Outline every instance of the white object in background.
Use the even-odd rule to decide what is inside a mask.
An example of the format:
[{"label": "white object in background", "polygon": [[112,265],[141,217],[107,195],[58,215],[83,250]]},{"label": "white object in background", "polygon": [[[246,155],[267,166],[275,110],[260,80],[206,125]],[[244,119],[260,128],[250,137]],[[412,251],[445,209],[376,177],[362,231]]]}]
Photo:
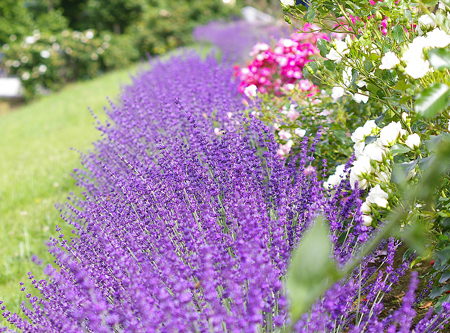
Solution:
[{"label": "white object in background", "polygon": [[22,86],[20,80],[17,78],[0,78],[0,97],[5,97],[10,98],[21,97],[22,95]]},{"label": "white object in background", "polygon": [[275,22],[275,18],[263,12],[256,9],[256,8],[249,6],[245,6],[247,7],[242,8],[241,12],[243,17],[245,21],[252,23],[262,22],[269,23]]}]

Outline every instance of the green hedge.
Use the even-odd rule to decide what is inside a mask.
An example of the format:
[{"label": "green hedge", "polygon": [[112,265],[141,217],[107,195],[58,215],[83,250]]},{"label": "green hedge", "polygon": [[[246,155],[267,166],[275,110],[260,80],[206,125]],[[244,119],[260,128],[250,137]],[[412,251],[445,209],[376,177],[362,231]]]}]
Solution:
[{"label": "green hedge", "polygon": [[174,48],[192,43],[192,31],[195,26],[219,18],[228,18],[238,15],[241,7],[239,3],[232,7],[224,4],[222,0],[185,1],[141,0],[90,0],[78,1],[72,0],[48,1],[0,0],[0,44],[3,55],[2,66],[7,74],[20,77],[25,89],[25,98],[29,99],[41,94],[60,89],[67,82],[95,77],[108,70],[125,67],[149,54],[153,55],[162,54]]}]

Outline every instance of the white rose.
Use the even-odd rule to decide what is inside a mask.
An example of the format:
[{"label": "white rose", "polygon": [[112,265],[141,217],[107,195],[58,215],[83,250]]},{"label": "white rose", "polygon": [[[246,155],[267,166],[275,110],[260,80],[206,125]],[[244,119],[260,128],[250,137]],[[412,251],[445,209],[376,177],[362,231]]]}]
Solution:
[{"label": "white rose", "polygon": [[285,140],[287,140],[291,138],[292,136],[292,134],[287,131],[284,130],[280,130],[278,134],[279,134],[280,139]]},{"label": "white rose", "polygon": [[339,99],[344,95],[345,91],[345,89],[341,87],[333,87],[331,96],[333,100],[333,101],[337,101]]},{"label": "white rose", "polygon": [[289,110],[286,115],[292,121],[294,121],[299,118],[300,114],[299,113],[295,108],[293,105],[291,105]]},{"label": "white rose", "polygon": [[247,87],[244,90],[244,94],[248,97],[255,97],[257,92],[257,87],[255,85],[251,85]]},{"label": "white rose", "polygon": [[370,136],[374,130],[378,129],[378,127],[375,122],[374,120],[368,120],[364,125],[364,126],[357,128],[353,134],[352,133],[351,139],[354,143],[358,143],[362,141],[364,141],[366,136]]},{"label": "white rose", "polygon": [[362,142],[355,143],[354,147],[355,156],[357,159],[363,155],[363,150],[364,152],[365,145],[364,141],[360,141]]},{"label": "white rose", "polygon": [[335,48],[331,47],[329,54],[326,55],[326,58],[333,61],[340,62],[343,56],[349,53],[350,51],[348,48],[347,43],[343,41],[335,40]]},{"label": "white rose", "polygon": [[376,178],[381,182],[385,182],[386,183],[390,182],[390,178],[391,176],[389,172],[389,174],[385,172],[379,172],[375,173]]},{"label": "white rose", "polygon": [[439,28],[437,28],[432,31],[427,33],[427,38],[429,47],[435,47],[442,48],[447,47],[450,43],[450,35],[449,35],[444,31]]},{"label": "white rose", "polygon": [[362,215],[363,221],[362,225],[367,226],[371,226],[373,218],[371,216],[367,215]]},{"label": "white rose", "polygon": [[360,158],[353,163],[353,167],[351,168],[350,177],[351,185],[353,189],[356,181],[358,182],[358,187],[363,189],[367,188],[368,184],[366,179],[363,178],[364,176],[373,172],[374,171],[370,163],[370,159],[366,156],[361,156]]},{"label": "white rose", "polygon": [[435,27],[436,24],[434,20],[435,19],[435,15],[433,14],[430,15],[423,15],[419,18],[418,22],[420,27],[423,29],[430,29],[434,27]]},{"label": "white rose", "polygon": [[381,60],[382,64],[378,67],[381,69],[392,69],[397,65],[401,62],[400,61],[397,56],[392,52],[390,51],[386,53]]},{"label": "white rose", "polygon": [[371,204],[374,204],[381,208],[386,208],[388,204],[388,200],[387,200],[389,197],[387,193],[381,189],[380,185],[377,184],[374,188],[371,189],[367,198],[366,201]]},{"label": "white rose", "polygon": [[289,153],[293,144],[293,141],[291,140],[289,140],[286,144],[282,145],[280,145],[278,151],[277,149],[277,154],[281,157],[283,157]]},{"label": "white rose", "polygon": [[406,140],[405,144],[412,150],[413,150],[417,147],[420,147],[420,141],[421,143],[420,136],[416,133],[409,135],[407,139]]},{"label": "white rose", "polygon": [[325,189],[331,189],[335,187],[341,180],[341,178],[336,175],[331,175],[328,179],[323,185]]},{"label": "white rose", "polygon": [[430,65],[428,60],[424,60],[421,58],[417,57],[410,61],[405,68],[405,72],[410,76],[415,79],[418,79],[424,77],[430,70]]},{"label": "white rose", "polygon": [[361,204],[360,211],[363,213],[371,213],[372,209],[370,205],[366,200],[362,205]]},{"label": "white rose", "polygon": [[379,140],[382,145],[386,147],[391,146],[395,143],[399,136],[402,130],[400,122],[391,122],[390,124],[380,130],[380,136]]},{"label": "white rose", "polygon": [[306,135],[306,130],[299,128],[298,128],[294,130],[294,134],[295,134],[301,137],[304,137],[305,133]]},{"label": "white rose", "polygon": [[381,147],[375,143],[371,143],[366,146],[363,152],[363,155],[368,157],[372,160],[379,162],[382,162],[385,153],[385,149],[382,147]]},{"label": "white rose", "polygon": [[346,87],[349,87],[351,82],[352,76],[352,68],[350,67],[345,67],[343,71],[343,82]]},{"label": "white rose", "polygon": [[355,102],[359,103],[364,102],[362,103],[367,103],[369,99],[369,96],[361,94],[363,92],[360,90],[358,90],[358,93],[354,94],[352,97]]},{"label": "white rose", "polygon": [[295,6],[295,0],[280,0],[281,3],[286,6]]}]

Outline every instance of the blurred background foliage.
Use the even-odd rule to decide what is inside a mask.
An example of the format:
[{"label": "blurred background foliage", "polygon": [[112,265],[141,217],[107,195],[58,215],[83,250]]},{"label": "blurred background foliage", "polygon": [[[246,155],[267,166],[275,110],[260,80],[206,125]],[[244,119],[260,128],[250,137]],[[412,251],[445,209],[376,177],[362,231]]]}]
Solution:
[{"label": "blurred background foliage", "polygon": [[150,55],[159,55],[178,47],[193,44],[192,30],[197,26],[205,24],[213,20],[222,20],[229,21],[239,19],[241,9],[245,6],[251,5],[270,14],[281,13],[279,2],[274,0],[182,0],[178,1],[160,0],[0,0],[0,75],[20,77],[24,88],[24,98],[31,99],[38,95],[44,95],[59,89],[68,82],[93,78],[109,70],[123,68]]}]

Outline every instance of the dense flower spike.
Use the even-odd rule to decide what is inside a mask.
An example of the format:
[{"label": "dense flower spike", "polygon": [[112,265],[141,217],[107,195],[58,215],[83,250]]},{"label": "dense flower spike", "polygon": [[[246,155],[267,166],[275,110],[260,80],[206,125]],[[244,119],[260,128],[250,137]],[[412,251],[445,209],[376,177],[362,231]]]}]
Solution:
[{"label": "dense flower spike", "polygon": [[[156,62],[151,69],[134,79],[134,84],[125,90],[121,107],[111,103],[110,122],[98,126],[105,136],[95,147],[95,152],[83,156],[83,169],[74,171],[79,185],[85,189],[84,198],[72,197],[63,218],[74,227],[73,238],[62,235],[50,240],[50,251],[55,256],[58,269],[48,266],[46,270],[50,280],[36,281],[30,273],[30,280],[42,297],[29,297],[29,307],[22,305],[26,320],[3,309],[3,317],[23,332],[243,332],[272,331],[277,326],[289,325],[288,304],[283,284],[291,253],[305,231],[319,214],[326,216],[330,222],[335,260],[343,265],[367,238],[368,228],[364,226],[358,189],[352,192],[348,180],[349,161],[333,195],[329,197],[313,168],[306,172],[311,159],[307,154],[307,137],[303,142],[303,153],[286,163],[278,158],[273,134],[260,121],[241,117],[241,99],[229,65],[218,65],[212,56],[203,61],[199,56],[189,53],[166,62]],[[360,333],[362,326],[375,333],[394,326],[401,320],[409,327],[415,280],[401,308],[389,318],[378,321],[382,306],[380,294],[389,292],[390,287],[407,268],[408,263],[397,272],[393,267],[393,255],[398,244],[392,239],[379,247],[380,252],[385,248],[384,273],[369,265],[368,257],[354,275],[331,288],[295,326],[297,331],[329,331],[339,328]],[[441,318],[420,322],[423,331],[447,318],[440,313]],[[345,241],[337,239],[344,231],[347,236]]]}]

